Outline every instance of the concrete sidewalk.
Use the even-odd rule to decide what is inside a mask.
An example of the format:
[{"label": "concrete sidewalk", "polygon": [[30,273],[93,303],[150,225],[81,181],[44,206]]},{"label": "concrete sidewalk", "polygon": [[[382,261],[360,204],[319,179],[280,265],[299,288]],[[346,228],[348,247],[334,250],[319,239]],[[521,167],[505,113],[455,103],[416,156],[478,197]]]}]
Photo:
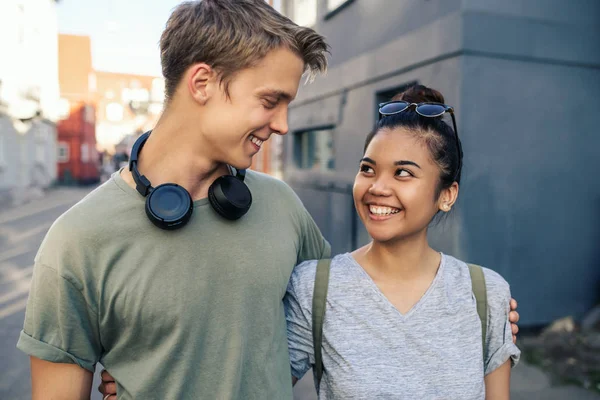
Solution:
[{"label": "concrete sidewalk", "polygon": [[30,212],[34,209],[47,207],[54,207],[66,203],[72,202],[72,198],[82,198],[98,186],[92,185],[87,186],[58,186],[44,189],[40,188],[22,188],[7,190],[0,190],[0,216],[16,212],[18,213],[23,211]]},{"label": "concrete sidewalk", "polygon": [[521,360],[517,366],[512,370],[511,377],[511,399],[516,400],[600,400],[600,395],[588,390],[575,386],[552,386],[549,377],[541,369],[527,364]]}]

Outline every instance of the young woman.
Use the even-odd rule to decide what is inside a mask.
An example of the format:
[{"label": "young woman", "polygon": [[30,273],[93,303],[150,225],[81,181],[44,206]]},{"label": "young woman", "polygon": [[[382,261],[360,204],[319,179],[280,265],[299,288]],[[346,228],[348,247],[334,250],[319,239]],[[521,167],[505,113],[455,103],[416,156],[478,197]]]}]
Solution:
[{"label": "young woman", "polygon": [[[367,138],[353,191],[356,210],[372,239],[365,247],[332,258],[323,330],[322,357],[324,370],[319,390],[322,399],[509,399],[510,367],[518,361],[520,352],[513,342],[509,317],[510,287],[503,278],[492,270],[483,268],[487,293],[487,321],[485,343],[482,347],[482,324],[478,313],[468,266],[462,261],[432,249],[427,240],[428,226],[437,215],[451,210],[458,197],[462,162],[462,152],[453,115],[454,130],[442,120],[444,114],[453,112],[439,92],[422,86],[416,86],[396,96],[392,101],[380,107],[381,120]],[[289,345],[293,378],[300,379],[315,363],[313,344],[312,307],[317,261],[308,261],[295,268],[285,298]]]}]

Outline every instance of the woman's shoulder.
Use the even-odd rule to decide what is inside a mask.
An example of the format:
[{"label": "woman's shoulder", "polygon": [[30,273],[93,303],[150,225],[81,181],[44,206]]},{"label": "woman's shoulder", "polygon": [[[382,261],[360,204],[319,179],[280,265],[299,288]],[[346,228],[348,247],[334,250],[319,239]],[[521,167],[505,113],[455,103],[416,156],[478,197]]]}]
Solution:
[{"label": "woman's shoulder", "polygon": [[[504,297],[508,294],[510,294],[510,288],[508,283],[499,273],[492,269],[482,266],[480,266],[483,272],[485,280],[488,299],[488,301],[497,297]],[[456,279],[466,280],[470,281],[471,279],[469,271],[469,267],[467,263],[463,261],[448,255],[443,255],[447,259],[447,263],[452,267],[445,270],[450,274]]]}]

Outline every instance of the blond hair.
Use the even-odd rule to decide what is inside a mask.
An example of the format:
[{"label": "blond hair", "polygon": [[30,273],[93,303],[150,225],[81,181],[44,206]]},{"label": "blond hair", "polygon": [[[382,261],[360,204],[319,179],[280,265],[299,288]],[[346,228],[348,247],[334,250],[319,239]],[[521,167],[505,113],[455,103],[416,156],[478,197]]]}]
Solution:
[{"label": "blond hair", "polygon": [[160,40],[162,70],[165,80],[166,101],[171,98],[185,71],[192,65],[199,62],[204,62],[216,70],[227,94],[230,81],[235,72],[253,66],[266,56],[269,51],[282,47],[286,47],[301,57],[311,80],[318,72],[324,72],[327,67],[326,53],[330,49],[323,37],[310,28],[299,26],[275,10],[263,0],[202,0],[184,2],[176,7],[169,18]]}]

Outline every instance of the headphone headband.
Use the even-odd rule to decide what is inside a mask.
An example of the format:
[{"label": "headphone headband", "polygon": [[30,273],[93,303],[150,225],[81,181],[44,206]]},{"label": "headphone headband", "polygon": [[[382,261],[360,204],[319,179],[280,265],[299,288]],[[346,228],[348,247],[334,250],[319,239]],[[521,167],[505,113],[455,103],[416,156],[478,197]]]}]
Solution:
[{"label": "headphone headband", "polygon": [[137,139],[132,148],[129,163],[129,170],[131,171],[134,181],[136,184],[136,189],[142,196],[146,197],[153,189],[149,180],[145,176],[140,174],[139,170],[137,169],[137,165],[139,154],[142,148],[149,136],[151,131],[148,131],[142,135]]}]

